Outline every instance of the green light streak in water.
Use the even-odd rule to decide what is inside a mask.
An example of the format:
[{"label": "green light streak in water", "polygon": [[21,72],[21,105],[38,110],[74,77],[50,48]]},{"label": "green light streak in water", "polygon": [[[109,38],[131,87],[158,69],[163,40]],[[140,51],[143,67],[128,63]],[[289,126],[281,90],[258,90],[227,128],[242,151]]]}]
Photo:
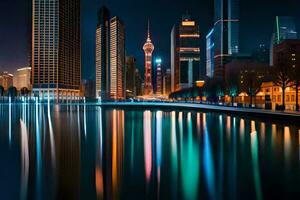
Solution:
[{"label": "green light streak in water", "polygon": [[[183,134],[184,133],[180,132],[182,145],[180,146],[182,147],[181,152],[181,160],[182,184],[183,194],[185,198],[186,199],[190,200],[197,199],[198,193],[198,189],[200,170],[200,163],[199,148],[197,144],[193,139],[193,132],[191,114],[190,112],[188,115],[188,137],[186,142],[183,142],[182,136]],[[181,121],[178,123],[182,123],[182,119]]]},{"label": "green light streak in water", "polygon": [[255,131],[254,130],[251,134],[251,150],[252,160],[252,164],[254,179],[255,188],[256,194],[256,198],[257,200],[261,200],[262,198],[261,184],[259,168],[258,151],[258,143],[257,132]]},{"label": "green light streak in water", "polygon": [[[177,139],[176,132],[177,134],[176,127],[176,114],[177,113],[173,112],[171,114],[171,178],[174,190],[172,191],[177,191],[178,173],[178,156],[177,143]],[[172,198],[173,199],[177,198],[177,194],[178,193],[174,192]]]}]

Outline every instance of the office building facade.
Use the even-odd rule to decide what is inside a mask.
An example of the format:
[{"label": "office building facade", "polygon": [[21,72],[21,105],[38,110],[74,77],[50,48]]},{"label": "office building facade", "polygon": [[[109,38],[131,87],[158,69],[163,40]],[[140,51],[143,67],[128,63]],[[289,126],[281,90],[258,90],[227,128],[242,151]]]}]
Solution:
[{"label": "office building facade", "polygon": [[109,97],[109,89],[110,63],[109,58],[110,58],[109,54],[110,38],[109,39],[110,31],[109,33],[110,27],[110,15],[109,10],[105,7],[101,7],[98,13],[98,23],[96,31],[96,97],[100,99],[108,99]]},{"label": "office building facade", "polygon": [[109,11],[106,7],[102,7],[99,11],[98,16],[98,24],[96,32],[96,97],[101,100],[106,100],[110,99],[114,100],[123,99],[125,98],[125,45],[125,28],[123,23],[118,16],[111,18],[110,17]]},{"label": "office building facade", "polygon": [[186,15],[187,16],[183,16],[181,21],[179,24],[175,24],[172,30],[171,35],[171,64],[172,92],[177,91],[186,88],[192,87],[195,82],[200,79],[202,73],[204,76],[204,70],[200,70],[200,30],[198,25],[195,20],[192,20],[190,16]]},{"label": "office building facade", "polygon": [[215,10],[213,38],[214,38],[214,78],[224,80],[224,70],[225,64],[230,61],[230,56],[234,55],[239,53],[239,21],[240,23],[239,16],[239,0],[214,0],[214,8]]},{"label": "office building facade", "polygon": [[295,21],[296,23],[295,18],[288,16],[276,16],[274,26],[274,32],[273,30],[270,46],[270,65],[273,66],[274,64],[273,59],[274,61],[274,47],[282,42],[282,41],[290,39],[297,39],[298,37]]},{"label": "office building facade", "polygon": [[212,78],[214,74],[214,29],[213,29],[207,34],[206,39],[206,76],[210,78]]},{"label": "office building facade", "polygon": [[169,96],[169,95],[171,92],[171,69],[166,69],[166,70],[163,77],[163,95],[165,96]]},{"label": "office building facade", "polygon": [[27,67],[18,69],[17,70],[15,74],[13,80],[13,84],[19,92],[22,88],[28,88],[26,89],[31,90],[31,69],[30,67]]},{"label": "office building facade", "polygon": [[126,96],[127,98],[131,97],[135,97],[141,95],[141,84],[142,82],[140,74],[138,69],[137,68],[137,62],[135,57],[131,56],[127,56],[126,59]]},{"label": "office building facade", "polygon": [[155,61],[156,65],[156,95],[160,96],[161,94],[162,96],[163,90],[163,83],[162,80],[163,82],[162,78],[163,79],[162,75],[163,77],[162,70],[162,60],[159,58],[158,57]]},{"label": "office building facade", "polygon": [[65,96],[78,96],[81,79],[81,51],[80,22],[80,0],[33,0],[32,5],[32,53],[31,51],[32,80],[33,90],[35,94],[41,96],[42,98],[51,97],[58,99]]}]

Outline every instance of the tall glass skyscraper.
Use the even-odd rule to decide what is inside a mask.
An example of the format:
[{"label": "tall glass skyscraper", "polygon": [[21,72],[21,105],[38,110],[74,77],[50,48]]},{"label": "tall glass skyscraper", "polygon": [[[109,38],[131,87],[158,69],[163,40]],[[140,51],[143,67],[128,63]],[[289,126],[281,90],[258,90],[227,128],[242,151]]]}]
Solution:
[{"label": "tall glass skyscraper", "polygon": [[64,96],[75,96],[79,95],[79,91],[81,79],[81,47],[80,38],[80,0],[33,0],[32,5],[33,9],[32,18],[32,60],[32,76],[33,92],[43,97],[47,97],[58,99]]},{"label": "tall glass skyscraper", "polygon": [[96,32],[96,97],[102,100],[113,99],[125,99],[125,33],[125,28],[123,22],[117,17],[110,18],[109,10],[105,7],[103,7],[99,10],[98,17],[98,24]]},{"label": "tall glass skyscraper", "polygon": [[110,15],[109,11],[105,6],[101,7],[98,13],[98,23],[96,31],[96,97],[101,99],[105,99],[109,98],[109,78],[110,74],[109,67],[110,63],[109,58],[109,35],[110,25],[109,27]]},{"label": "tall glass skyscraper", "polygon": [[183,17],[180,23],[175,25],[174,26],[171,33],[171,84],[172,92],[186,88],[192,87],[196,81],[198,81],[204,73],[205,69],[201,71],[200,60],[200,30],[199,26],[196,21],[192,20],[190,16],[183,16]]},{"label": "tall glass skyscraper", "polygon": [[213,29],[207,34],[206,39],[206,76],[210,78],[212,78],[214,74],[214,41],[214,29]]},{"label": "tall glass skyscraper", "polygon": [[214,77],[218,79],[224,79],[224,66],[230,58],[230,56],[239,53],[239,0],[214,0],[215,5],[214,34],[214,67],[215,65]]}]

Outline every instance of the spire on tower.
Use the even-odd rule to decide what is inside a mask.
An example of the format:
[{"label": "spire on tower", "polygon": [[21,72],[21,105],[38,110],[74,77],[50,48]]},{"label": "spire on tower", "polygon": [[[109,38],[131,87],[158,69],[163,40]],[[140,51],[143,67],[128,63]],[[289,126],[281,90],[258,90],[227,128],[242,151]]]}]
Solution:
[{"label": "spire on tower", "polygon": [[152,40],[150,38],[150,20],[148,18],[148,32],[147,41],[148,41]]}]

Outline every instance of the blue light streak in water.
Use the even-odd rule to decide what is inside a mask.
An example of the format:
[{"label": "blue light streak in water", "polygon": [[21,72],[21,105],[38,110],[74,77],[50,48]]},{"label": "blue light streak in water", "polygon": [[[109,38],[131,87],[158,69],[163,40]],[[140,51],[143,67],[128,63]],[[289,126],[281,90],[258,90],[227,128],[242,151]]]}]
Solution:
[{"label": "blue light streak in water", "polygon": [[39,118],[39,107],[37,103],[35,104],[35,108],[36,132],[36,156],[37,168],[36,173],[37,171],[36,182],[36,197],[37,199],[41,199],[41,195],[42,191],[41,192],[42,167],[42,156],[41,151],[42,153],[41,142],[41,136]]},{"label": "blue light streak in water", "polygon": [[52,166],[54,170],[56,167],[56,156],[55,143],[53,127],[52,122],[50,107],[50,98],[48,98],[47,110],[48,120],[49,129],[50,143],[51,152]]},{"label": "blue light streak in water", "polygon": [[86,100],[84,97],[84,129],[85,139],[87,136],[87,123],[86,108]]},{"label": "blue light streak in water", "polygon": [[22,119],[20,119],[21,131],[21,161],[22,165],[21,172],[21,185],[20,190],[21,188],[20,195],[20,199],[27,199],[28,186],[29,174],[29,155],[28,138],[28,134],[26,125]]},{"label": "blue light streak in water", "polygon": [[204,168],[206,181],[209,194],[211,199],[216,199],[215,194],[216,194],[215,187],[215,169],[213,159],[213,154],[210,142],[209,133],[207,127],[206,114],[203,114],[204,135],[204,153],[203,151],[204,157]]},{"label": "blue light streak in water", "polygon": [[11,147],[12,139],[12,108],[11,97],[9,97],[9,144]]}]

